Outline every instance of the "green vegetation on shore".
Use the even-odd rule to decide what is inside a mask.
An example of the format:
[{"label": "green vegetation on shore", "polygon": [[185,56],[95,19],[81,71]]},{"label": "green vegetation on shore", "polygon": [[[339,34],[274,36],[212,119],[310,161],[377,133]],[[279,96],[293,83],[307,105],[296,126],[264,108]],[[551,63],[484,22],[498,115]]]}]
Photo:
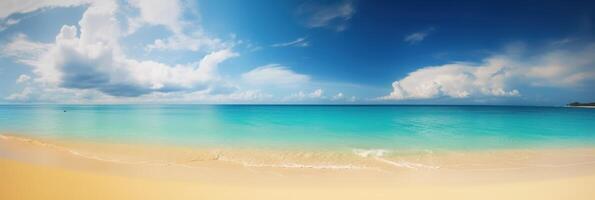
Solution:
[{"label": "green vegetation on shore", "polygon": [[567,104],[567,106],[595,106],[595,102],[587,103],[574,102]]}]

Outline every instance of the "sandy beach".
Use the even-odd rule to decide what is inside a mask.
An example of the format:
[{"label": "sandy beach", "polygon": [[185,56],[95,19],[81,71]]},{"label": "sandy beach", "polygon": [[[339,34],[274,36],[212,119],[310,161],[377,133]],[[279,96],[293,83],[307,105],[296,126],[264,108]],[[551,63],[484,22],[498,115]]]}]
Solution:
[{"label": "sandy beach", "polygon": [[[299,153],[281,152],[268,152],[252,150],[213,150],[173,147],[94,143],[75,141],[60,141],[25,138],[2,134],[0,141],[0,155],[1,199],[208,199],[393,199],[397,198],[418,199],[592,199],[595,193],[590,187],[595,183],[595,149],[514,150],[468,153],[442,153],[430,156],[417,154],[393,156],[371,157],[370,152],[355,152],[362,154],[351,157],[347,155],[323,153],[303,157]],[[255,163],[231,162],[231,158],[248,157]],[[332,159],[337,165],[311,164],[322,159],[327,163]],[[280,154],[285,165],[275,164]]]},{"label": "sandy beach", "polygon": [[441,186],[419,185],[399,187],[394,185],[389,185],[374,187],[362,187],[357,183],[334,187],[328,186],[321,187],[315,183],[299,186],[290,186],[274,183],[270,185],[234,185],[212,184],[200,181],[177,181],[117,176],[35,165],[2,159],[0,163],[0,174],[2,178],[0,190],[2,199],[393,199],[397,198],[418,199],[591,199],[595,193],[591,188],[595,181],[595,176],[589,176],[566,178],[552,180],[502,183],[476,186],[470,185]]}]

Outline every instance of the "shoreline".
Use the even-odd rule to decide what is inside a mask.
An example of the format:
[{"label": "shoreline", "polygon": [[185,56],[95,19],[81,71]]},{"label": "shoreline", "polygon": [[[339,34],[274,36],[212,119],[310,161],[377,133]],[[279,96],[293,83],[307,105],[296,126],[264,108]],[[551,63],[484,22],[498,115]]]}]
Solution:
[{"label": "shoreline", "polygon": [[171,167],[208,169],[214,167],[239,168],[266,171],[274,170],[371,172],[386,175],[416,172],[433,173],[437,172],[506,171],[562,168],[575,167],[585,167],[595,174],[595,147],[586,147],[511,149],[464,151],[451,150],[447,151],[413,150],[392,151],[385,149],[353,149],[346,151],[311,149],[279,149],[190,147],[169,145],[113,143],[95,142],[75,140],[60,140],[25,137],[14,135],[0,134],[0,158],[10,157],[30,162],[38,162],[37,158],[44,156],[54,159],[67,159],[67,161],[58,164],[66,166],[83,160],[118,165]]},{"label": "shoreline", "polygon": [[[94,143],[78,141],[65,141],[36,139],[14,136],[0,135],[0,160],[3,176],[11,177],[0,182],[7,188],[17,187],[6,184],[40,181],[46,186],[56,187],[53,196],[69,195],[67,183],[54,185],[50,183],[71,176],[80,177],[74,182],[96,188],[101,184],[105,187],[127,187],[128,182],[134,182],[142,187],[156,187],[147,194],[122,191],[112,195],[117,199],[138,195],[140,199],[154,193],[154,197],[165,194],[175,194],[189,188],[212,188],[206,191],[188,191],[193,197],[206,196],[216,199],[239,199],[244,194],[252,198],[265,199],[286,198],[284,191],[297,195],[296,199],[341,196],[347,199],[360,199],[372,194],[385,194],[371,199],[393,199],[397,197],[420,199],[420,192],[431,188],[444,193],[444,199],[466,197],[452,194],[448,191],[460,191],[470,195],[468,199],[484,198],[487,193],[503,198],[542,196],[547,199],[554,196],[543,195],[544,190],[573,199],[587,199],[595,194],[592,190],[584,188],[587,183],[595,184],[595,148],[504,150],[480,152],[421,152],[394,154],[377,150],[363,150],[359,152],[302,152],[249,149],[204,149],[194,148]],[[20,190],[2,191],[1,197],[11,197]],[[231,191],[238,196],[225,196],[213,190]],[[40,175],[30,175],[41,171],[50,171]],[[506,194],[495,194],[499,189]],[[100,188],[89,192],[101,192]],[[95,183],[103,179],[105,183]],[[94,198],[105,197],[101,195]]]}]

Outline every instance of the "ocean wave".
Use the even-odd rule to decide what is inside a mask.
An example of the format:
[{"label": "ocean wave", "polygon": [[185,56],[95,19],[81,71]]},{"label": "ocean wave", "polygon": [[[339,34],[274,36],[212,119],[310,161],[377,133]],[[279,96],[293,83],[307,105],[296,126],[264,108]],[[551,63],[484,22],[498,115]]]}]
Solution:
[{"label": "ocean wave", "polygon": [[223,156],[219,158],[220,161],[224,161],[236,163],[240,164],[245,167],[268,168],[277,168],[300,169],[318,169],[341,170],[376,170],[375,168],[353,165],[350,164],[344,165],[318,164],[310,164],[288,163],[267,164],[263,163],[254,163],[243,161],[238,160],[228,159]]},{"label": "ocean wave", "polygon": [[390,150],[382,149],[352,149],[353,153],[361,157],[366,158],[371,158],[377,161],[397,167],[401,168],[416,169],[414,170],[421,169],[436,169],[441,168],[438,166],[428,165],[424,164],[401,160],[399,161],[395,161],[384,158],[384,156],[392,152]]},{"label": "ocean wave", "polygon": [[158,161],[133,161],[117,159],[109,158],[88,153],[84,153],[73,149],[58,145],[28,138],[4,135],[0,134],[0,139],[7,140],[11,140],[30,144],[47,148],[57,151],[64,152],[68,154],[86,159],[99,161],[104,162],[108,162],[121,164],[142,165],[161,165],[165,166],[167,165],[171,165],[171,163],[160,162]]},{"label": "ocean wave", "polygon": [[[187,163],[197,162],[196,157],[186,162],[182,163],[162,160],[155,160],[151,161],[143,160],[127,160],[110,158],[89,153],[86,153],[62,146],[33,139],[0,134],[0,139],[7,140],[11,140],[31,144],[48,148],[82,158],[104,162],[108,162],[121,164],[138,165],[165,166],[175,166],[187,168],[197,168],[197,167]],[[337,170],[378,170],[373,168],[349,164],[342,165],[328,164],[305,164],[289,162],[279,161],[279,163],[266,163],[250,162],[239,159],[232,159],[226,156],[221,152],[211,152],[213,155],[211,159],[198,159],[200,161],[218,161],[227,162],[240,165],[245,167],[258,168],[276,168],[299,169]]]},{"label": "ocean wave", "polygon": [[388,153],[390,153],[390,151],[385,149],[353,149],[352,152],[361,157],[381,157]]}]

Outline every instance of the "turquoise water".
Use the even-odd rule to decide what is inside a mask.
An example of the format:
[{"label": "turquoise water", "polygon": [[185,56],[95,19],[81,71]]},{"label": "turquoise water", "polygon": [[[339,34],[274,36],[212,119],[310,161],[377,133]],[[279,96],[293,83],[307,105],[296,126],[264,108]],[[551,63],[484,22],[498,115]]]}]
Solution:
[{"label": "turquoise water", "polygon": [[595,146],[595,109],[552,107],[478,106],[274,106],[252,105],[3,105],[0,108],[0,132],[28,136],[91,140],[95,141],[145,143],[158,143],[206,147],[217,146],[236,147],[299,148],[355,148],[463,150],[512,148],[587,147]]}]

